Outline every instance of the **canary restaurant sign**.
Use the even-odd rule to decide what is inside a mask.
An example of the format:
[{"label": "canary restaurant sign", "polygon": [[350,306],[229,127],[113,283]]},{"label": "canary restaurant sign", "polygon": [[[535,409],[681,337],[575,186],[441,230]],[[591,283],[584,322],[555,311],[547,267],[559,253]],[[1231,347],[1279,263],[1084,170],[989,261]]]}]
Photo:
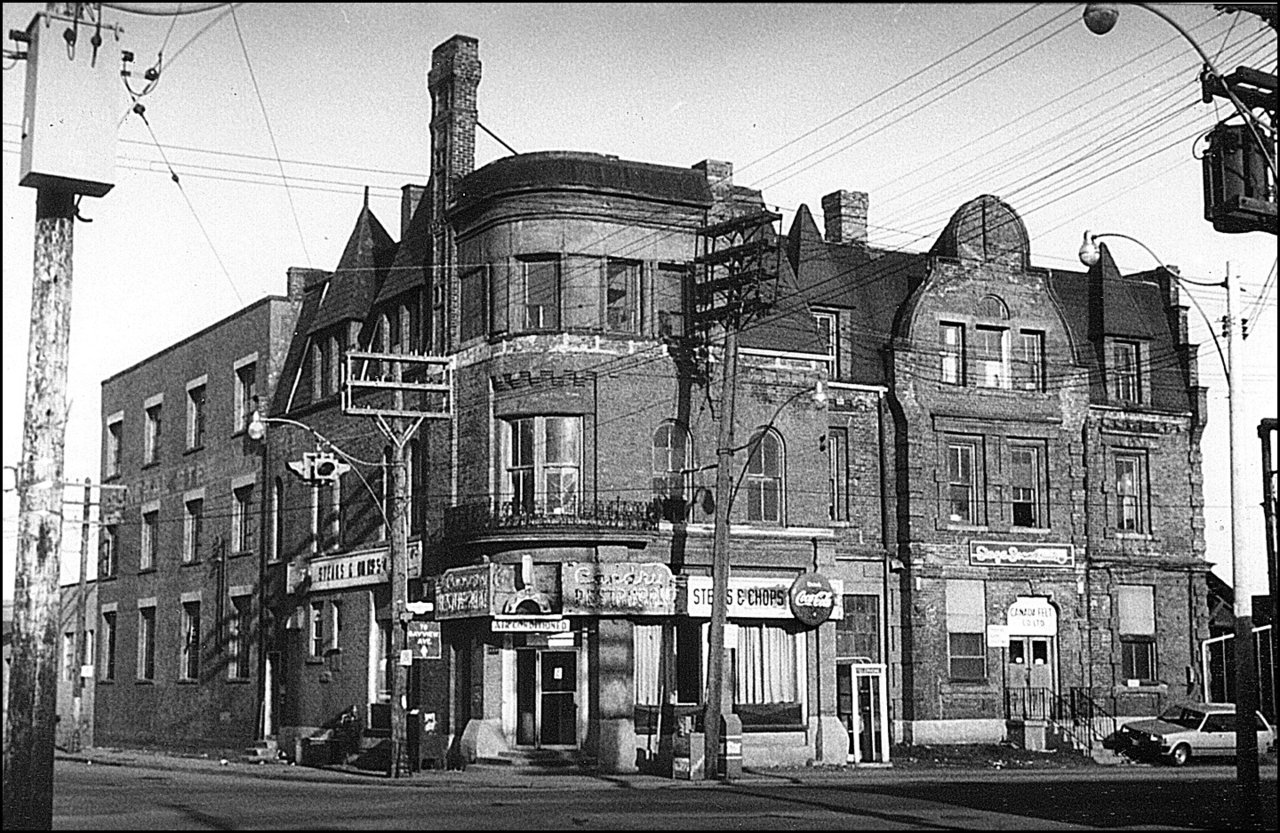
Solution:
[{"label": "canary restaurant sign", "polygon": [[620,562],[616,563],[570,562],[562,566],[563,610],[565,614],[587,615],[620,614],[661,616],[675,614],[676,584],[670,569],[665,564]]}]

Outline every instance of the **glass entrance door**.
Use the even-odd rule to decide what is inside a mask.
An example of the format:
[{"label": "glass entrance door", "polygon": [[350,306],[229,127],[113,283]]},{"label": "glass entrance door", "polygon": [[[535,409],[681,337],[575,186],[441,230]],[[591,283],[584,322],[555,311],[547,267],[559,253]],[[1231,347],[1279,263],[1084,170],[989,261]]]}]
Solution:
[{"label": "glass entrance door", "polygon": [[1045,636],[1021,637],[1011,635],[1006,656],[1006,670],[1007,688],[1037,688],[1054,690],[1055,686],[1053,670],[1053,638]]},{"label": "glass entrance door", "polygon": [[578,742],[577,733],[577,652],[573,650],[558,650],[531,648],[521,648],[516,651],[516,709],[517,713],[516,744],[520,746],[576,746]]}]

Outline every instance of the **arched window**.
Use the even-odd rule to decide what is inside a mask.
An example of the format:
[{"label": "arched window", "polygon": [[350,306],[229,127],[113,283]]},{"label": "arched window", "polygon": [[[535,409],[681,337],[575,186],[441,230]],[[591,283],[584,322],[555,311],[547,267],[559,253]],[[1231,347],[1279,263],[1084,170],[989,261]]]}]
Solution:
[{"label": "arched window", "polygon": [[1009,316],[1007,305],[998,297],[994,295],[987,295],[979,302],[979,316],[987,319],[1008,320]]},{"label": "arched window", "polygon": [[784,452],[781,438],[773,429],[765,429],[754,436],[749,447],[749,459],[746,472],[746,492],[748,521],[781,524],[784,482]]},{"label": "arched window", "polygon": [[687,428],[677,422],[667,421],[658,426],[653,435],[651,462],[653,496],[661,505],[663,519],[670,521],[681,521],[685,519],[686,506],[690,498],[690,485],[693,455],[691,439]]}]

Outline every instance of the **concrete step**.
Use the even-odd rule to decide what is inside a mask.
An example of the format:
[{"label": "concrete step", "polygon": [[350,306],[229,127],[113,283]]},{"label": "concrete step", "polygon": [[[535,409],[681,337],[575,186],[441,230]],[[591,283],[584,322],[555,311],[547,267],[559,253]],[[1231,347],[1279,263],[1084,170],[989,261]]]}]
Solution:
[{"label": "concrete step", "polygon": [[534,768],[548,770],[566,770],[580,768],[583,763],[582,755],[576,750],[554,750],[533,749],[529,750],[512,750],[500,752],[495,756],[478,758],[474,763],[482,766],[526,768]]}]

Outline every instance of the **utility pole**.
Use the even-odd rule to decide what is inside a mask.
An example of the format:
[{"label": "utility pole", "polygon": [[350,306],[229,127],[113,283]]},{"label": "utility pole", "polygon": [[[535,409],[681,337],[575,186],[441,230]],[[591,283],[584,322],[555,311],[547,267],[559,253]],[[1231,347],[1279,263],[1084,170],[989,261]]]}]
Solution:
[{"label": "utility pole", "polygon": [[73,670],[74,677],[73,700],[73,727],[70,744],[71,751],[79,751],[82,744],[82,700],[84,684],[83,667],[86,663],[87,643],[86,618],[88,553],[92,480],[86,477],[84,483],[84,495],[82,511],[79,582],[77,595],[76,642],[76,651],[77,663]]},{"label": "utility pole", "polygon": [[1224,324],[1227,345],[1226,349],[1231,509],[1231,530],[1235,633],[1235,642],[1236,766],[1240,819],[1245,827],[1257,822],[1259,810],[1259,787],[1258,754],[1255,715],[1258,705],[1258,682],[1253,648],[1252,619],[1252,599],[1245,567],[1245,506],[1243,477],[1237,466],[1237,429],[1239,425],[1238,406],[1241,392],[1238,386],[1239,328],[1234,313],[1233,287],[1228,262],[1224,282],[1226,300]]},{"label": "utility pole", "polygon": [[1274,440],[1280,421],[1274,418],[1266,418],[1261,421],[1257,430],[1261,444],[1263,485],[1263,497],[1262,506],[1264,515],[1267,556],[1268,584],[1271,608],[1270,614],[1272,706],[1274,711],[1280,685],[1280,670],[1276,663],[1276,657],[1280,650],[1280,636],[1277,626],[1276,480],[1276,466],[1273,457]]},{"label": "utility pole", "polygon": [[725,632],[730,569],[729,545],[738,353],[737,332],[751,318],[767,311],[772,305],[777,279],[779,253],[776,240],[772,240],[773,222],[781,219],[779,214],[763,211],[734,218],[700,229],[699,236],[705,240],[703,253],[695,259],[702,269],[695,273],[693,323],[701,329],[718,322],[725,333],[721,405],[718,430],[715,525],[712,564],[712,605],[709,635],[706,699],[704,705],[704,725],[707,775],[728,779],[731,774],[720,769],[719,753],[722,741],[722,720],[732,708],[731,689],[726,690],[724,677],[726,666]]},{"label": "utility pole", "polygon": [[[345,355],[346,365],[342,395],[342,410],[345,415],[375,416],[377,426],[392,446],[391,482],[392,499],[386,519],[390,535],[388,551],[392,618],[391,627],[391,700],[390,709],[391,731],[388,776],[393,779],[409,774],[407,724],[407,687],[409,666],[405,664],[406,630],[413,615],[408,606],[408,538],[409,516],[405,506],[408,500],[408,443],[425,419],[451,419],[452,390],[449,359],[418,354],[348,351]],[[392,379],[382,379],[376,369],[390,366]]]},{"label": "utility pole", "polygon": [[22,455],[17,482],[20,501],[19,532],[15,574],[14,615],[8,715],[4,729],[3,770],[3,815],[6,828],[49,829],[52,824],[53,753],[58,669],[56,652],[58,620],[67,369],[71,305],[72,253],[75,194],[54,188],[40,188],[37,193],[34,268]]},{"label": "utility pole", "polygon": [[407,622],[412,615],[407,608],[407,578],[408,518],[405,508],[407,497],[407,458],[406,451],[408,436],[403,434],[403,420],[397,418],[393,423],[397,435],[404,437],[405,442],[394,442],[394,459],[391,472],[392,498],[389,515],[390,526],[389,563],[392,614],[391,635],[391,649],[394,665],[391,683],[391,741],[389,775],[393,780],[409,773],[407,733],[407,669],[402,660],[405,647]]}]

